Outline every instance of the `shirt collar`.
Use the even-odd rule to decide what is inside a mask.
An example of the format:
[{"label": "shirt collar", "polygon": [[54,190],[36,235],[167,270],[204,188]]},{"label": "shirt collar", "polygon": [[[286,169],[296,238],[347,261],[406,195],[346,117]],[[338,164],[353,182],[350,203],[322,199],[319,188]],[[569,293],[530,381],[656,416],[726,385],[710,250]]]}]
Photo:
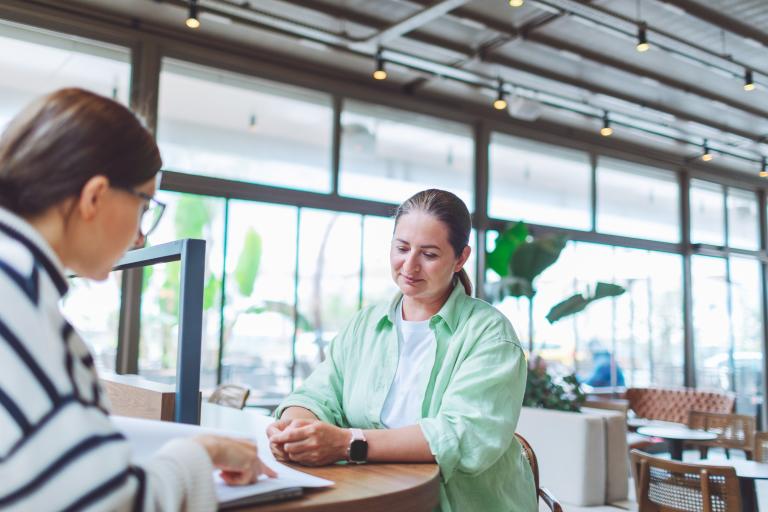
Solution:
[{"label": "shirt collar", "polygon": [[[465,290],[461,282],[457,281],[450,295],[439,311],[434,315],[430,321],[430,326],[434,326],[437,321],[442,320],[452,333],[455,332],[459,322],[459,316],[462,310],[461,307],[467,297]],[[377,328],[381,327],[383,323],[395,324],[397,311],[397,307],[403,296],[402,292],[397,292],[386,309],[381,312],[381,315],[377,324]]]},{"label": "shirt collar", "polygon": [[36,229],[25,220],[6,209],[0,207],[0,233],[16,241],[21,244],[32,253],[35,260],[45,269],[62,297],[68,291],[68,286],[63,267],[58,257],[50,245]]}]

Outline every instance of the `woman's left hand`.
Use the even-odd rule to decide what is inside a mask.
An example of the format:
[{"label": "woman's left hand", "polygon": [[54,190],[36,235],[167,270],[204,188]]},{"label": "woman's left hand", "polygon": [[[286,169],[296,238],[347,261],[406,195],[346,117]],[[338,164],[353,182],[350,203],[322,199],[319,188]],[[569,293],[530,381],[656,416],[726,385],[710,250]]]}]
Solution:
[{"label": "woman's left hand", "polygon": [[352,436],[350,431],[318,420],[293,419],[288,426],[281,431],[272,435],[269,439],[271,443],[283,446],[283,450],[288,456],[290,460],[308,466],[318,466],[331,464],[346,458],[347,450]]}]

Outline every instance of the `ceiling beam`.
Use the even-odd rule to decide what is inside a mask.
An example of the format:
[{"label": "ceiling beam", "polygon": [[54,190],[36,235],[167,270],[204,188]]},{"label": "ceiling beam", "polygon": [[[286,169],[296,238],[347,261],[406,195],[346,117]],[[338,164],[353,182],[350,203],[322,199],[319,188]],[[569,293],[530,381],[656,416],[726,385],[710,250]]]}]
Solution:
[{"label": "ceiling beam", "polygon": [[369,44],[381,45],[398,38],[430,22],[435,20],[467,2],[469,0],[443,0],[443,1],[423,9],[408,17],[385,28],[361,42]]},{"label": "ceiling beam", "polygon": [[756,41],[768,48],[768,34],[749,24],[729,16],[723,14],[722,10],[712,8],[704,4],[690,0],[658,0],[664,3],[674,6],[683,10],[689,15],[716,26],[738,36]]}]

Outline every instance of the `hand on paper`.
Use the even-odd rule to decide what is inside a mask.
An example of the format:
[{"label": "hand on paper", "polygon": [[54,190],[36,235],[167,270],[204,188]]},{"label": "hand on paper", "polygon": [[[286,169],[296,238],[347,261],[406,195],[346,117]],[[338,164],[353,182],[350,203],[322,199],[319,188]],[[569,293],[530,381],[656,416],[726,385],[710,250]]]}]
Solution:
[{"label": "hand on paper", "polygon": [[331,464],[340,460],[345,459],[351,436],[349,431],[318,420],[299,419],[277,421],[269,426],[267,430],[271,448],[273,453],[278,460],[288,460],[309,466],[317,466]]},{"label": "hand on paper", "polygon": [[257,446],[250,441],[211,435],[202,435],[193,439],[202,445],[208,453],[214,466],[221,471],[220,476],[228,485],[245,485],[254,483],[262,473],[272,478],[278,475],[261,461],[257,454]]}]

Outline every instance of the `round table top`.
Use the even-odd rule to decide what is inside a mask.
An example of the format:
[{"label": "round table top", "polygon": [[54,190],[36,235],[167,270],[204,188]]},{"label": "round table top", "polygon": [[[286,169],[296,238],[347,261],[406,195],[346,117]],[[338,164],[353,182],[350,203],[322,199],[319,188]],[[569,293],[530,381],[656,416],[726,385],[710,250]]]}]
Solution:
[{"label": "round table top", "polygon": [[632,428],[649,427],[682,427],[687,428],[686,425],[679,423],[665,421],[636,417],[627,418],[627,423],[628,427]]},{"label": "round table top", "polygon": [[[305,512],[348,512],[364,510],[368,512],[381,512],[395,510],[407,512],[430,512],[439,502],[440,471],[437,464],[388,464],[373,463],[360,465],[348,465],[344,464],[313,468],[292,464],[285,465],[303,472],[335,482],[332,487],[319,489],[305,489],[302,497],[281,502],[267,503],[237,510],[252,510],[256,512],[298,511]],[[255,435],[259,443],[259,450],[263,457],[271,457],[264,432],[267,426],[273,419],[250,410],[238,410],[203,402],[201,409],[201,426]]]},{"label": "round table top", "polygon": [[704,459],[697,461],[698,464],[722,467],[734,467],[739,478],[760,479],[768,479],[768,464],[749,460],[737,459]]},{"label": "round table top", "polygon": [[708,441],[717,439],[717,435],[713,433],[699,430],[693,430],[683,426],[648,426],[638,428],[637,433],[647,436],[664,438],[665,439],[691,441]]}]

